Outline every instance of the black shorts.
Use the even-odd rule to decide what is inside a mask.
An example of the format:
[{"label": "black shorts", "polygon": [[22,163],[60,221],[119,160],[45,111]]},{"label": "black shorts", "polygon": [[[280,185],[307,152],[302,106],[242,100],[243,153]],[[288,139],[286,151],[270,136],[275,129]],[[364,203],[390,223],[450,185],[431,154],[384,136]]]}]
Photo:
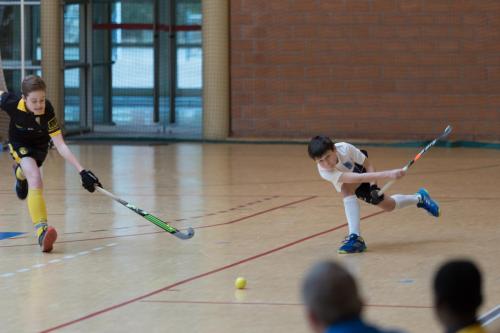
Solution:
[{"label": "black shorts", "polygon": [[[356,197],[370,204],[378,205],[376,204],[372,202],[371,190],[371,186],[370,183],[362,183],[356,188],[355,193]],[[366,170],[362,165],[356,164],[355,165],[353,172],[358,173],[366,173]],[[361,150],[362,153],[368,158],[368,154],[366,150]]]},{"label": "black shorts", "polygon": [[41,167],[47,155],[48,151],[48,144],[38,145],[28,145],[20,143],[14,142],[10,142],[9,145],[10,153],[13,159],[19,164],[22,158],[26,157],[30,157],[34,159],[39,167]]}]

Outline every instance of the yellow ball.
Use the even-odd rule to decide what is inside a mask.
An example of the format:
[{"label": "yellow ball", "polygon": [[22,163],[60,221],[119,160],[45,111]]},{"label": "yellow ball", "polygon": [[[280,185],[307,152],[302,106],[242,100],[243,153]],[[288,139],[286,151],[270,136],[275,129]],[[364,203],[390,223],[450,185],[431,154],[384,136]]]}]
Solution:
[{"label": "yellow ball", "polygon": [[238,289],[244,289],[246,286],[247,282],[245,278],[243,277],[238,277],[235,281],[235,287]]}]

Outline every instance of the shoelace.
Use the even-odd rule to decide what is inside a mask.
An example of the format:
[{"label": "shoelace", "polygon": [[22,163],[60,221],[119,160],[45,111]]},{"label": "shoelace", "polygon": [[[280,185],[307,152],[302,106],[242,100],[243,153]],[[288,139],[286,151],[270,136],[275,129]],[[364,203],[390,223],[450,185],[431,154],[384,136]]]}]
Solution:
[{"label": "shoelace", "polygon": [[[342,244],[345,244],[351,241],[350,235],[347,235],[342,242]],[[359,240],[360,239],[359,235],[358,238],[356,240]],[[355,240],[351,240],[354,241],[355,241]]]}]

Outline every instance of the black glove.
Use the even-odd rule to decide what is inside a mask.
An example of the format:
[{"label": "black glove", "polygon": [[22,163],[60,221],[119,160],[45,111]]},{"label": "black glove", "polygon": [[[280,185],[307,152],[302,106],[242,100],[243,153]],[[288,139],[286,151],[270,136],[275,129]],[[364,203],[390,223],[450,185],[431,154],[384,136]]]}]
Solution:
[{"label": "black glove", "polygon": [[82,170],[80,173],[81,176],[82,186],[91,193],[95,191],[95,186],[97,186],[102,187],[102,186],[97,177],[89,170]]},{"label": "black glove", "polygon": [[370,186],[371,203],[376,205],[382,201],[383,201],[384,197],[384,194],[383,194],[379,196],[378,192],[380,191],[380,187],[379,187],[375,184],[374,184]]}]

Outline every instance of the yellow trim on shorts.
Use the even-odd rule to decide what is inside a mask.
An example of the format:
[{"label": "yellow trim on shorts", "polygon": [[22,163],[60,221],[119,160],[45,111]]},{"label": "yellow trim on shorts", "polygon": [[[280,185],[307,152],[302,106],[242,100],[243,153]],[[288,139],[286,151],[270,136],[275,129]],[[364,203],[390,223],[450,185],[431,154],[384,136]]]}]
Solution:
[{"label": "yellow trim on shorts", "polygon": [[54,137],[59,134],[62,134],[61,130],[58,130],[52,133],[49,133],[50,138],[51,137]]},{"label": "yellow trim on shorts", "polygon": [[8,145],[10,150],[10,153],[13,158],[17,164],[20,164],[21,160],[21,159],[15,150],[14,150],[13,146],[9,143]]}]

